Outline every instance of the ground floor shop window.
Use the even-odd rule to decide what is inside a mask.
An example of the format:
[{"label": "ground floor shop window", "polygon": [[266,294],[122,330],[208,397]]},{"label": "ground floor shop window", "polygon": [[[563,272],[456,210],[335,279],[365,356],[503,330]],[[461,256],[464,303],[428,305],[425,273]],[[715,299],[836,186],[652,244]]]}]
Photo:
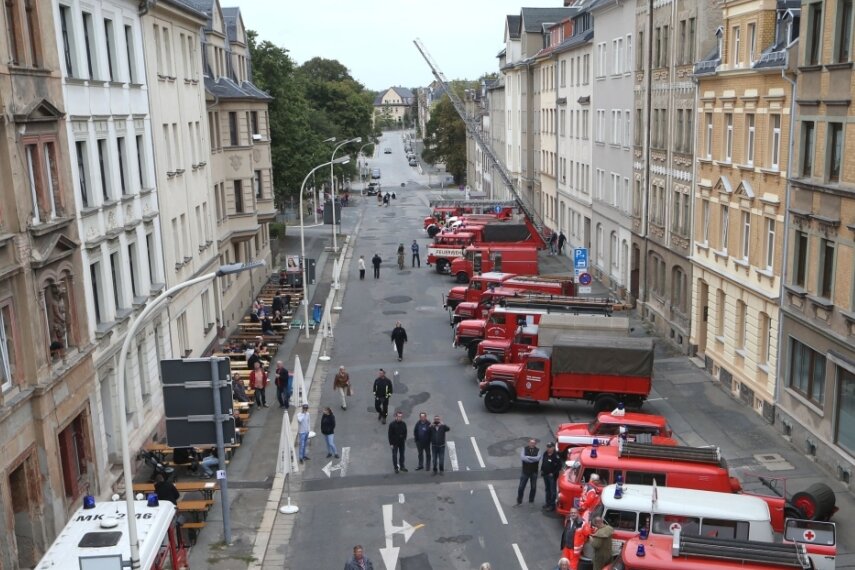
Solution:
[{"label": "ground floor shop window", "polygon": [[791,356],[789,386],[816,405],[822,407],[824,403],[826,359],[823,355],[795,339],[791,339]]},{"label": "ground floor shop window", "polygon": [[842,367],[837,366],[837,375],[839,395],[839,404],[836,429],[836,440],[839,445],[849,451],[850,453],[855,454],[855,373]]}]

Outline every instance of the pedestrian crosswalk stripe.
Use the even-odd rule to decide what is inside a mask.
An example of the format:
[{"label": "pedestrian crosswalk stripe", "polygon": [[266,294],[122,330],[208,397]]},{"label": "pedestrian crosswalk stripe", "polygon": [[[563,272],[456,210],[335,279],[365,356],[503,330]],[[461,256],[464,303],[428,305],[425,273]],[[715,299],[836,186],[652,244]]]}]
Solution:
[{"label": "pedestrian crosswalk stripe", "polygon": [[448,441],[447,444],[449,458],[451,465],[453,471],[459,471],[459,465],[457,456],[455,443],[452,441]]}]

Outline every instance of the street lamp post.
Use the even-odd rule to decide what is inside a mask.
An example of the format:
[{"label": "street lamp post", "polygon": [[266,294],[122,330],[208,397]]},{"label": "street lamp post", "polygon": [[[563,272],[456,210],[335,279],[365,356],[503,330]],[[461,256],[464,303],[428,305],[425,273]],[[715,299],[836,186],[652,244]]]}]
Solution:
[{"label": "street lamp post", "polygon": [[353,142],[360,143],[363,139],[360,137],[356,137],[345,141],[336,146],[332,153],[330,164],[331,201],[332,211],[332,227],[333,249],[333,253],[337,252],[337,245],[335,205],[335,188],[334,173],[335,155],[338,150],[343,146]]},{"label": "street lamp post", "polygon": [[[238,273],[266,265],[263,260],[240,264],[221,265],[217,271],[200,276],[178,284],[164,291],[146,306],[127,331],[120,353],[117,374],[117,396],[120,413],[119,422],[120,439],[123,463],[125,494],[132,570],[136,570],[141,568],[139,542],[135,512],[128,426],[125,420],[127,414],[125,390],[125,376],[128,352],[132,343],[136,338],[137,331],[146,321],[153,314],[165,304],[179,291],[221,276]],[[221,457],[221,468],[224,468],[223,461]]]},{"label": "street lamp post", "polygon": [[302,280],[303,284],[304,322],[307,340],[310,336],[309,331],[308,306],[307,263],[305,256],[304,222],[303,217],[303,195],[306,183],[309,177],[316,171],[327,166],[331,166],[335,164],[347,164],[350,160],[349,155],[338,158],[317,166],[312,169],[306,176],[301,184],[300,195],[300,235],[303,272]]}]

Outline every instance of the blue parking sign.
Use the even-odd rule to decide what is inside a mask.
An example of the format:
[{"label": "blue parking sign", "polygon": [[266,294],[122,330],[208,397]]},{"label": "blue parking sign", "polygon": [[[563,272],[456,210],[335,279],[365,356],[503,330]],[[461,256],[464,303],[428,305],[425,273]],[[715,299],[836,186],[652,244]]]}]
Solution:
[{"label": "blue parking sign", "polygon": [[586,270],[588,267],[588,252],[587,248],[574,248],[574,268],[577,270]]}]

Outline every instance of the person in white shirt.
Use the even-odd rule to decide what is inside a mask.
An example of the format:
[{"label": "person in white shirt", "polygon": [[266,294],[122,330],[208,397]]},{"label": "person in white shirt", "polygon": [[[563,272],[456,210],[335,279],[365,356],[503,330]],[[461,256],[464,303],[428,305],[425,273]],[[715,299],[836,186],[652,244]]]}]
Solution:
[{"label": "person in white shirt", "polygon": [[298,458],[300,463],[302,463],[306,460],[311,459],[306,455],[306,451],[310,429],[310,422],[309,405],[305,402],[302,406],[302,411],[297,414],[298,428],[299,450]]},{"label": "person in white shirt", "polygon": [[359,276],[360,280],[364,280],[366,268],[365,263],[364,256],[360,256],[359,260],[358,258],[358,262]]}]

